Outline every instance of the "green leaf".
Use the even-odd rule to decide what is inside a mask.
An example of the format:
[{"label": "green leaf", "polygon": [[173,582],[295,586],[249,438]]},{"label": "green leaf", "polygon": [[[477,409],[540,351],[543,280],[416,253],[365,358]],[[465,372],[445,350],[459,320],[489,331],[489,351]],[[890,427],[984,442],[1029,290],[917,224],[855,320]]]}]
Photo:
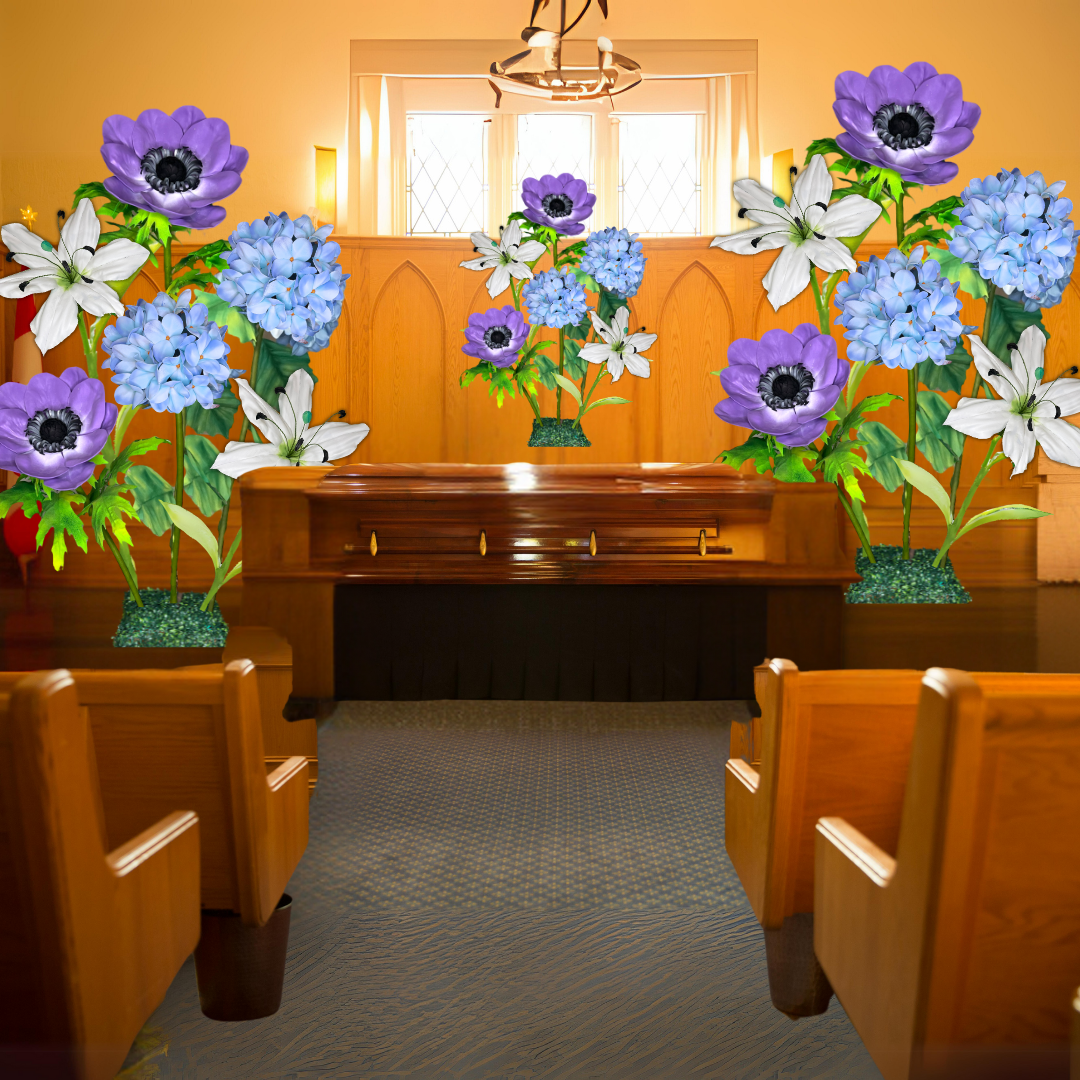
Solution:
[{"label": "green leaf", "polygon": [[516,396],[515,385],[510,370],[495,368],[493,364],[493,373],[490,378],[489,396],[496,395],[497,406],[501,409],[505,395],[509,394],[512,398]]},{"label": "green leaf", "polygon": [[772,467],[772,462],[767,441],[756,435],[750,437],[745,443],[722,452],[717,459],[723,464],[737,470],[744,463],[750,459],[754,462],[756,470],[759,474],[769,471]]},{"label": "green leaf", "polygon": [[932,390],[959,393],[962,389],[972,358],[960,339],[953,351],[949,354],[947,364],[939,365],[930,360],[924,361],[917,365],[918,379],[921,384]]},{"label": "green leaf", "polygon": [[219,325],[227,329],[228,333],[241,342],[254,341],[256,330],[240,308],[233,307],[214,293],[197,290],[193,293],[195,302],[206,304],[209,319]]},{"label": "green leaf", "polygon": [[217,539],[205,523],[193,513],[182,507],[172,503],[166,503],[163,508],[170,519],[180,530],[200,544],[210,557],[215,569],[220,565],[220,559],[218,551]]},{"label": "green leaf", "polygon": [[985,333],[984,344],[1003,361],[1011,366],[1008,344],[1018,342],[1022,331],[1033,324],[1049,337],[1042,320],[1041,310],[1030,312],[1025,310],[1022,303],[1003,296],[995,296],[990,315],[990,324]]},{"label": "green leaf", "polygon": [[773,474],[776,479],[788,483],[815,483],[815,478],[803,462],[804,458],[809,457],[816,458],[816,452],[803,448],[783,448],[783,452],[778,454],[774,458]]},{"label": "green leaf", "polygon": [[582,400],[580,390],[574,382],[564,376],[556,372],[554,376],[555,381],[567,392],[569,393],[580,407]]},{"label": "green leaf", "polygon": [[903,482],[903,478],[896,464],[897,459],[906,457],[906,444],[887,427],[879,422],[867,421],[859,427],[859,436],[863,443],[867,466],[874,479],[888,492],[895,491]]},{"label": "green leaf", "polygon": [[66,536],[70,536],[78,547],[85,553],[88,548],[88,539],[78,511],[74,508],[84,502],[84,496],[78,491],[52,492],[52,497],[42,501],[41,516],[36,536],[36,543],[39,548],[50,530],[54,533],[51,547],[54,570],[62,570],[66,553]]},{"label": "green leaf", "polygon": [[550,390],[555,390],[556,386],[555,375],[558,369],[556,363],[550,358],[545,355],[537,353],[535,357],[535,362],[537,369],[537,379],[544,387]]},{"label": "green leaf", "polygon": [[12,487],[0,492],[0,521],[15,507],[21,507],[25,516],[29,519],[38,513],[39,496],[35,485],[25,480],[19,479]]},{"label": "green leaf", "polygon": [[934,217],[940,224],[953,228],[958,225],[960,220],[955,211],[963,206],[963,199],[958,196],[949,196],[935,202],[907,219],[907,225],[919,224],[923,225],[927,224]]},{"label": "green leaf", "polygon": [[86,508],[89,512],[91,525],[98,545],[104,548],[104,534],[108,526],[120,543],[130,546],[132,542],[124,517],[137,517],[132,502],[122,494],[129,490],[126,485],[112,485],[108,490],[88,501]]},{"label": "green leaf", "polygon": [[[903,400],[900,396],[889,393],[871,395],[861,400],[848,412],[843,417],[837,416],[839,423],[831,434],[828,443],[830,447],[836,445],[849,430],[856,429],[861,425],[866,414],[887,407],[894,401]],[[842,407],[842,399],[836,403],[838,409]]]},{"label": "green leaf", "polygon": [[148,466],[131,466],[125,473],[125,484],[132,492],[134,499],[134,508],[141,522],[151,530],[155,536],[161,536],[171,528],[171,520],[164,508],[166,504],[174,503],[175,490],[173,485],[169,485],[155,470]]},{"label": "green leaf", "polygon": [[601,320],[610,325],[617,309],[630,307],[628,299],[605,289],[601,288],[597,308],[597,314]]},{"label": "green leaf", "polygon": [[940,395],[932,391],[919,391],[917,399],[917,446],[936,471],[940,472],[952,467],[963,448],[965,439],[962,433],[950,427],[945,426],[944,421],[952,410],[952,406]]},{"label": "green leaf", "polygon": [[863,458],[849,444],[840,449],[835,450],[820,458],[822,477],[830,483],[841,482],[851,497],[859,501],[865,501],[865,497],[858,483],[857,474],[869,471]]},{"label": "green leaf", "polygon": [[979,526],[996,521],[1007,520],[1021,520],[1049,516],[1048,512],[1029,506],[1017,504],[1011,504],[981,512],[968,520],[956,535],[956,540],[971,530]]},{"label": "green leaf", "polygon": [[588,368],[588,363],[580,357],[580,350],[584,342],[566,339],[564,343],[564,370],[572,380],[581,381]]},{"label": "green leaf", "polygon": [[189,406],[185,409],[185,422],[190,429],[202,435],[216,435],[227,437],[231,429],[239,404],[239,399],[228,382],[226,383],[222,393],[215,401],[215,409],[206,409],[197,404]]},{"label": "green leaf", "polygon": [[579,269],[574,269],[573,273],[575,277],[585,290],[594,294],[600,293],[601,288],[592,276]]},{"label": "green leaf", "polygon": [[927,251],[927,257],[935,259],[941,266],[941,274],[948,280],[956,283],[965,292],[975,298],[984,298],[987,294],[987,284],[975,267],[952,254],[947,249],[932,248]]},{"label": "green leaf", "polygon": [[204,516],[210,516],[220,511],[229,498],[232,487],[232,479],[212,467],[220,452],[213,442],[201,435],[189,435],[185,440],[185,492],[192,500]]},{"label": "green leaf", "polygon": [[941,484],[931,473],[912,462],[905,460],[897,460],[897,467],[907,482],[931,499],[943,514],[947,524],[951,524],[953,519],[951,508],[950,495]]},{"label": "green leaf", "polygon": [[253,388],[261,398],[275,404],[278,398],[275,389],[286,385],[290,375],[298,369],[306,370],[315,382],[317,381],[310,365],[310,358],[307,352],[297,357],[291,353],[291,347],[274,341],[268,337],[264,337],[259,350],[258,368]]},{"label": "green leaf", "polygon": [[480,361],[479,363],[463,372],[459,378],[459,385],[463,388],[467,388],[473,380],[479,377],[485,380],[491,379],[490,378],[495,366],[486,361]]},{"label": "green leaf", "polygon": [[629,404],[630,400],[615,396],[610,396],[592,402],[586,407],[582,415],[586,414],[593,409],[602,405],[611,404]]}]

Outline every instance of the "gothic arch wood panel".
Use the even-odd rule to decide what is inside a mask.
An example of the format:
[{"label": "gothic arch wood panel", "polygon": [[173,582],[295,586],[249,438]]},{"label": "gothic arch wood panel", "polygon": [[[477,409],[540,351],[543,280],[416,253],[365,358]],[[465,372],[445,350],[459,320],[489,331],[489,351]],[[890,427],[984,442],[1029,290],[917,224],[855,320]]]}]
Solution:
[{"label": "gothic arch wood panel", "polygon": [[665,298],[658,323],[659,340],[654,347],[658,362],[653,366],[653,378],[658,379],[660,446],[662,460],[690,462],[711,461],[722,450],[740,441],[733,429],[716,417],[713,409],[721,394],[718,378],[710,373],[726,366],[726,352],[733,335],[734,321],[730,302],[724,289],[713,275],[699,261],[694,261],[679,276]]},{"label": "gothic arch wood panel", "polygon": [[442,306],[429,280],[410,259],[400,265],[383,285],[372,309],[369,356],[372,378],[372,399],[367,461],[441,461],[444,450],[445,405],[444,388],[445,334]]}]

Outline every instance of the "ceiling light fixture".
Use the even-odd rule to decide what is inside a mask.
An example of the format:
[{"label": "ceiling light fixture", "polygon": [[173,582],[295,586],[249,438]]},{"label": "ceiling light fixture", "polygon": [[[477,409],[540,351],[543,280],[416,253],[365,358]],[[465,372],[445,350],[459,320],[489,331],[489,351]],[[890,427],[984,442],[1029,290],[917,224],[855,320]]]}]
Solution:
[{"label": "ceiling light fixture", "polygon": [[[560,0],[559,30],[548,30],[535,25],[537,13],[548,6],[549,0],[533,0],[530,24],[520,35],[530,48],[501,62],[491,63],[489,82],[496,94],[496,109],[500,104],[503,91],[557,101],[584,101],[622,93],[641,83],[641,67],[634,61],[616,52],[609,38],[601,36],[596,39],[596,61],[592,64],[587,58],[587,43],[583,41],[567,41],[566,36],[581,20],[593,1],[586,0],[576,18],[567,26],[567,0]],[[596,0],[604,18],[608,13],[608,0]],[[581,56],[574,55],[580,48]]]}]

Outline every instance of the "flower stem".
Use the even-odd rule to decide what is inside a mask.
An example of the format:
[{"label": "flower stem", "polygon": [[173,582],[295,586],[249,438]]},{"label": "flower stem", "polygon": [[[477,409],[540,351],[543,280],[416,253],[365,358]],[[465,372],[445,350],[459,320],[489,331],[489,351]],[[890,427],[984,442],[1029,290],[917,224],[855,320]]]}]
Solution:
[{"label": "flower stem", "polygon": [[810,280],[819,321],[819,327],[822,334],[829,334],[829,318],[827,306],[818,280],[816,267],[811,266]]},{"label": "flower stem", "polygon": [[[918,373],[914,367],[908,370],[908,416],[909,426],[907,452],[907,460],[914,462],[917,432],[917,395]],[[903,559],[910,559],[910,524],[913,495],[913,487],[905,480],[903,491],[903,528],[902,551]]]},{"label": "flower stem", "polygon": [[132,574],[131,569],[122,554],[116,541],[109,531],[105,529],[104,536],[106,543],[114,557],[128,585],[130,594],[136,605],[141,608],[143,604],[136,580]]},{"label": "flower stem", "polygon": [[83,313],[80,311],[77,321],[87,366],[87,373],[92,378],[97,378],[97,356],[96,349],[91,343],[88,333]]},{"label": "flower stem", "polygon": [[[600,369],[587,394],[583,398],[577,419],[580,428],[580,421],[586,410],[590,400],[601,378],[607,369],[606,362],[600,365]],[[587,372],[585,377],[583,377],[582,388],[584,391],[584,384],[587,377]]]},{"label": "flower stem", "polygon": [[229,497],[224,501],[220,515],[218,529],[218,551],[219,559],[224,558],[224,546],[230,510],[232,494],[232,489],[235,484],[235,479],[230,487]]},{"label": "flower stem", "polygon": [[900,195],[895,201],[897,247],[902,247],[905,236],[905,225],[903,209],[904,195],[902,190]]},{"label": "flower stem", "polygon": [[944,558],[955,539],[956,535],[963,526],[964,520],[976,491],[990,469],[998,459],[996,452],[1000,437],[995,435],[990,441],[987,453],[982,465],[979,470],[960,509],[947,529],[945,540],[934,559],[933,566],[940,566]]},{"label": "flower stem", "polygon": [[[564,350],[565,328],[560,327],[558,331],[558,348],[559,352],[558,363],[558,374],[564,375]],[[561,412],[562,388],[561,384],[557,384],[556,393],[556,419],[561,421]]]},{"label": "flower stem", "polygon": [[848,498],[841,481],[837,480],[835,483],[840,503],[851,522],[865,554],[868,560],[872,563],[876,562],[873,552],[864,516],[856,513],[854,505]]},{"label": "flower stem", "polygon": [[[176,413],[176,481],[174,498],[177,505],[183,506],[185,465],[184,458],[185,420],[184,411]],[[174,524],[171,530],[170,548],[171,552],[170,602],[178,603],[178,571],[180,536],[180,528]]]},{"label": "flower stem", "polygon": [[[249,385],[255,390],[260,356],[264,333],[260,327],[255,333],[252,364],[250,374]],[[245,413],[239,435],[239,442],[246,441],[247,434],[251,431],[255,442],[259,442],[260,440],[257,432],[253,431],[251,423]]]},{"label": "flower stem", "polygon": [[171,246],[172,238],[171,233],[163,240],[163,278],[165,291],[168,292],[172,283],[172,263]]}]

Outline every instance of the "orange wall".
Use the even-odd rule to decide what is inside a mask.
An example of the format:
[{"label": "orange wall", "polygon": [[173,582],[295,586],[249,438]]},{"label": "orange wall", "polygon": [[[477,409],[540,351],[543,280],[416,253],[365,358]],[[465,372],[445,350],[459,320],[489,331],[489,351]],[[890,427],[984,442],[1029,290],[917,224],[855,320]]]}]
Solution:
[{"label": "orange wall", "polygon": [[[5,92],[0,114],[0,218],[11,222],[28,200],[47,220],[58,207],[68,207],[76,183],[106,175],[98,151],[101,121],[107,114],[193,103],[231,123],[234,140],[252,151],[242,188],[225,203],[229,214],[219,234],[224,235],[238,222],[279,208],[300,214],[314,203],[314,143],[345,150],[350,39],[363,37],[508,38],[517,36],[528,16],[529,0],[404,0],[323,0],[311,5],[288,0],[221,0],[203,7],[116,2],[103,6],[66,0],[0,3],[0,39],[5,49]],[[1076,137],[1080,84],[1075,65],[1075,43],[1080,37],[1080,4],[1075,0],[1045,0],[1026,6],[1007,0],[943,6],[938,0],[913,0],[897,5],[811,4],[789,0],[743,6],[714,0],[612,0],[606,31],[612,38],[751,38],[759,41],[761,146],[764,152],[793,147],[839,130],[831,111],[833,78],[839,70],[927,60],[963,79],[966,97],[984,108],[973,146],[961,155],[959,183],[931,191],[924,202],[961,188],[968,178],[1015,165],[1071,182],[1070,195],[1080,188],[1080,145]],[[114,50],[127,35],[138,44],[141,55],[127,59]],[[582,28],[595,33],[600,24],[594,9]]]}]

